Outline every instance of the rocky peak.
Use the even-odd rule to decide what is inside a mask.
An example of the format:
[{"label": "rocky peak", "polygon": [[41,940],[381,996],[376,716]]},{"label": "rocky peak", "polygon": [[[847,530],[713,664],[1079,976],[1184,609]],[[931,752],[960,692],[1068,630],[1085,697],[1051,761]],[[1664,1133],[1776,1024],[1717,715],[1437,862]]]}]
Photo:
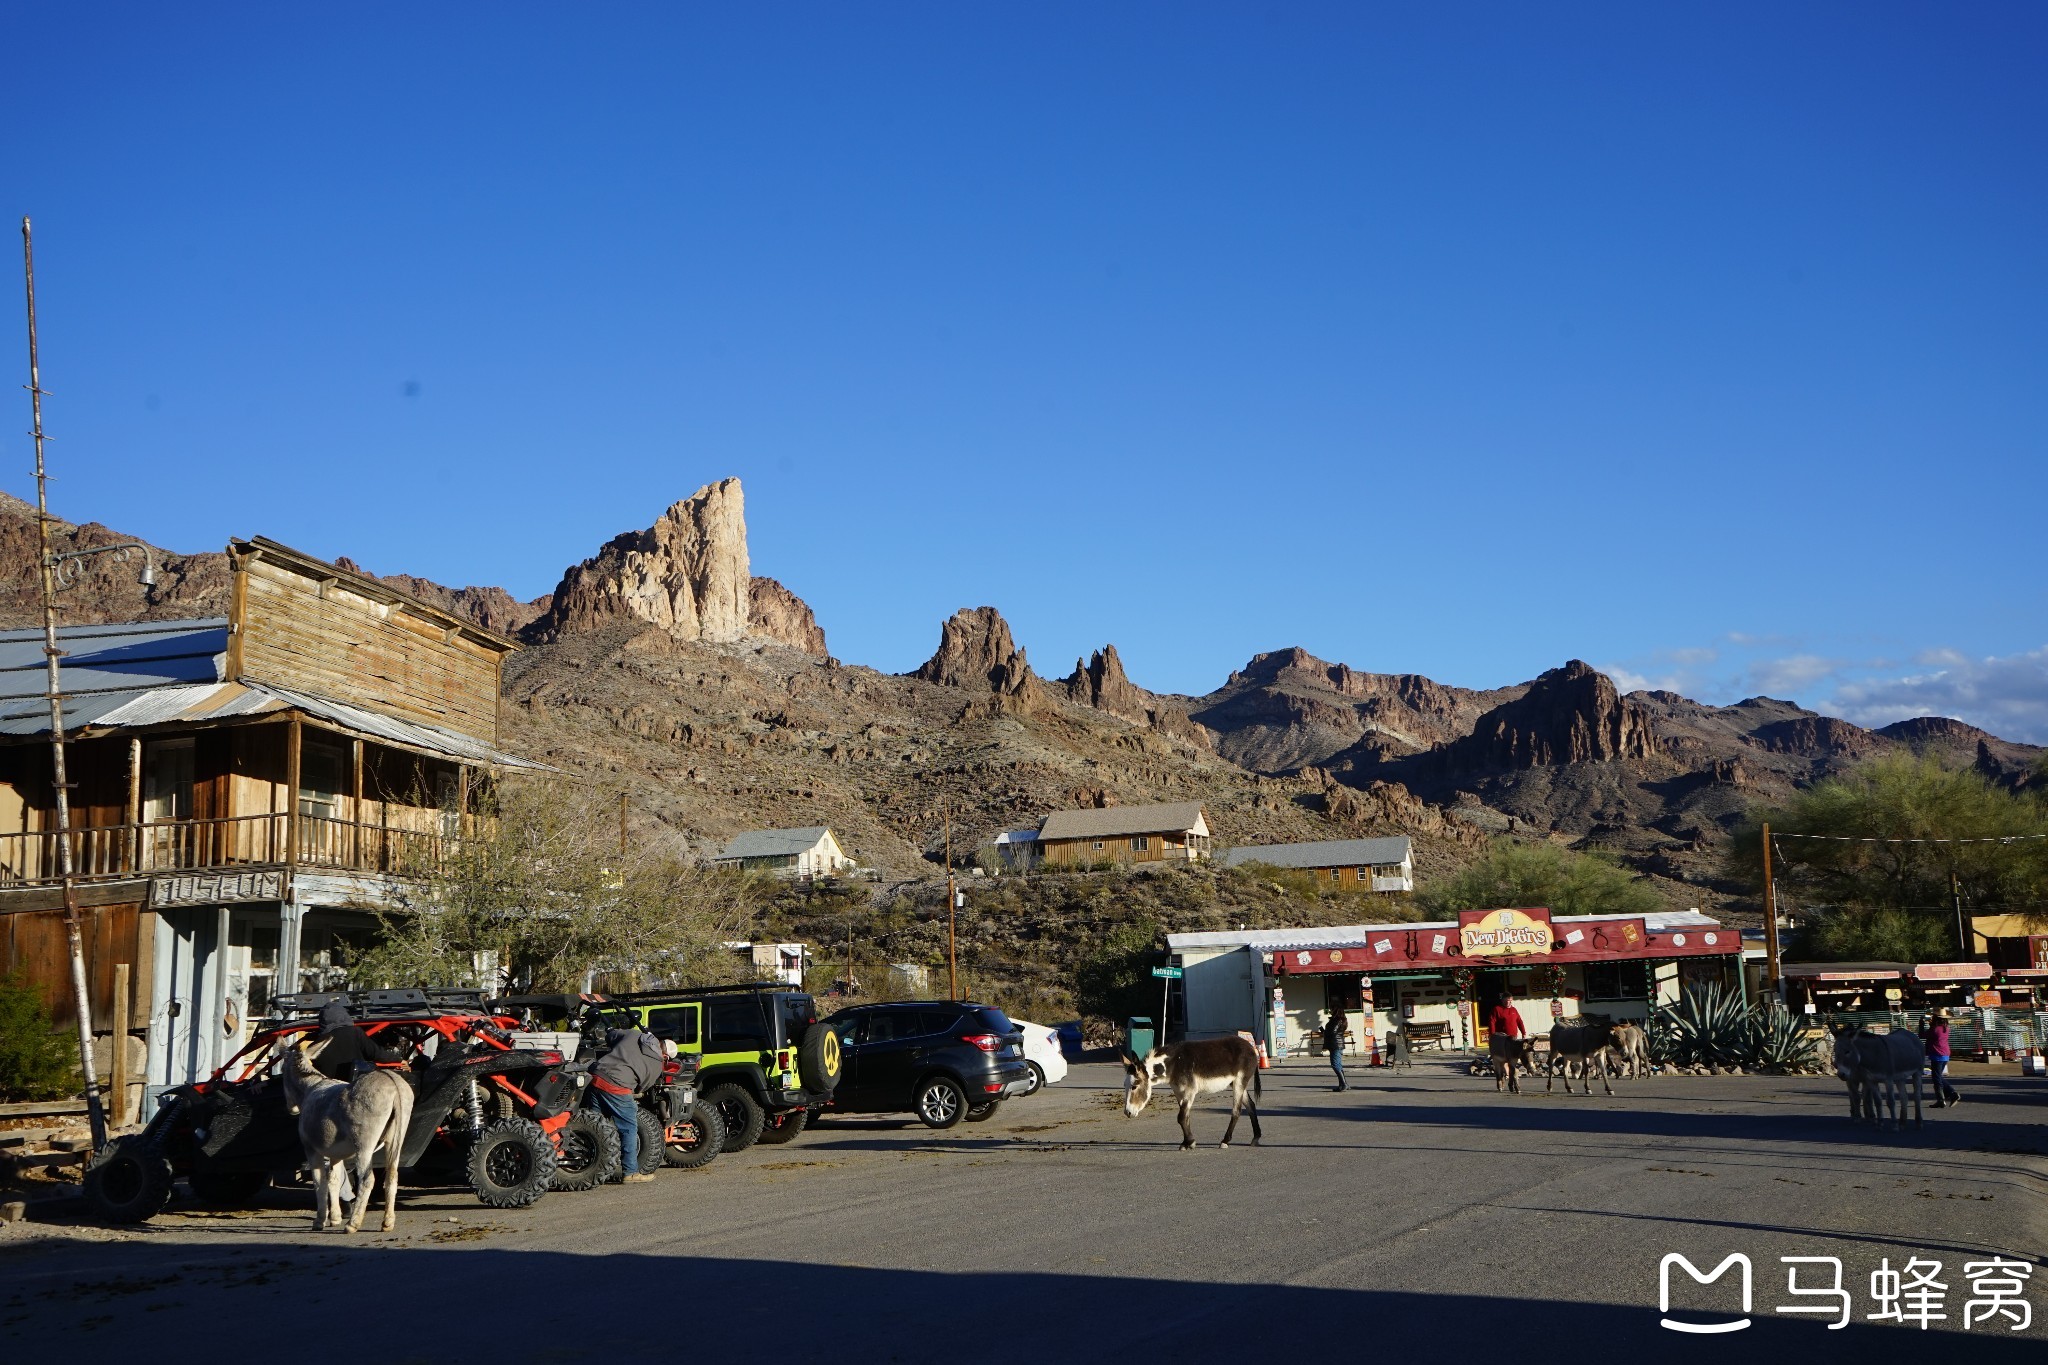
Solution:
[{"label": "rocky peak", "polygon": [[1023,650],[1017,647],[1006,621],[993,606],[960,609],[943,624],[939,649],[912,675],[928,682],[1013,697],[1024,693],[1036,683]]},{"label": "rocky peak", "polygon": [[1069,699],[1139,724],[1148,723],[1152,695],[1130,683],[1115,646],[1110,644],[1092,654],[1086,662],[1077,659],[1075,671],[1064,681]]},{"label": "rocky peak", "polygon": [[565,633],[589,631],[623,620],[648,622],[678,640],[722,643],[765,639],[818,655],[825,654],[824,636],[809,608],[779,583],[751,577],[741,482],[735,477],[705,486],[668,509],[649,529],[622,534],[564,575],[547,608],[529,627],[527,634],[538,641],[555,640]]},{"label": "rocky peak", "polygon": [[1635,699],[1622,697],[1610,679],[1582,661],[1574,660],[1537,678],[1522,695],[1480,715],[1472,733],[1437,750],[1435,766],[1451,771],[1515,770],[1579,762],[1602,762],[1647,757],[1660,751],[1648,711]]}]

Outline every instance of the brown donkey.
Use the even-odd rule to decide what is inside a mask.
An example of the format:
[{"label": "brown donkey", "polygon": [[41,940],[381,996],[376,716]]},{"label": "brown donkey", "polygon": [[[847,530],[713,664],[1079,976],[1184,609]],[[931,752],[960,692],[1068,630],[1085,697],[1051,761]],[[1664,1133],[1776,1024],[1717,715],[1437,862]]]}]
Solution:
[{"label": "brown donkey", "polygon": [[1156,1085],[1170,1086],[1178,1103],[1178,1120],[1183,1133],[1182,1151],[1196,1147],[1189,1117],[1193,1102],[1204,1094],[1232,1092],[1231,1118],[1219,1148],[1228,1149],[1241,1111],[1249,1114],[1252,1130],[1252,1145],[1259,1145],[1262,1134],[1255,1098],[1262,1092],[1257,1053],[1252,1043],[1235,1036],[1153,1047],[1142,1060],[1127,1050],[1121,1055],[1126,1074],[1124,1112],[1128,1118],[1137,1116],[1147,1106]]}]

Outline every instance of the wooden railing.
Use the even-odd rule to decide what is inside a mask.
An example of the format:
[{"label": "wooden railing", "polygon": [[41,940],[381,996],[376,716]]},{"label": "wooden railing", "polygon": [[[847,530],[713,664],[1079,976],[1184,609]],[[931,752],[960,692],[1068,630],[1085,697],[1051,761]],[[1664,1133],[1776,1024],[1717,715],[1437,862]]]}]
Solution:
[{"label": "wooden railing", "polygon": [[[293,841],[291,815],[280,813],[81,828],[69,832],[74,878],[80,881],[108,880],[171,872],[298,864],[322,869],[415,874],[435,865],[459,842],[453,829],[429,831],[310,815],[297,817],[297,858],[287,856]],[[0,833],[0,887],[51,884],[60,881],[56,832]]]}]

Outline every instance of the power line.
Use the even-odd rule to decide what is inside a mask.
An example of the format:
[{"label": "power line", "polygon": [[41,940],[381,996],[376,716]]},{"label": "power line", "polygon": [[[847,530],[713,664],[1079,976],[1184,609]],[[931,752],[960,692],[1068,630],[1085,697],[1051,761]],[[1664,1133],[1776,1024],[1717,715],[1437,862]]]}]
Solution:
[{"label": "power line", "polygon": [[2048,839],[2048,833],[2019,835],[1952,838],[1940,837],[1916,838],[1901,838],[1866,836],[1834,836],[1777,832],[1772,835],[1773,840],[1796,839],[1839,842],[1891,844],[1956,844],[1987,843],[2008,844],[2028,840]]}]

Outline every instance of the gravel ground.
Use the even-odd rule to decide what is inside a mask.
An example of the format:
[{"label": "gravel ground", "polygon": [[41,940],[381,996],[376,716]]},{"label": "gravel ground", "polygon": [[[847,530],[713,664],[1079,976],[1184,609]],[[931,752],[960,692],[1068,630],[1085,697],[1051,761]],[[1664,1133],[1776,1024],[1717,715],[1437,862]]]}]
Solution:
[{"label": "gravel ground", "polygon": [[[1526,1360],[1584,1360],[1639,1347],[1676,1359],[1726,1359],[1731,1345],[1763,1360],[1866,1361],[1903,1349],[1924,1360],[2040,1361],[2048,1330],[2048,1271],[2028,1282],[2029,1329],[1961,1321],[1971,1289],[1963,1264],[2000,1255],[2037,1267],[2048,1244],[2048,1085],[2001,1069],[1957,1068],[1968,1102],[1899,1135],[1850,1126],[1840,1084],[1818,1078],[1660,1077],[1617,1083],[1618,1095],[1496,1095],[1490,1083],[1433,1059],[1409,1071],[1359,1070],[1351,1092],[1332,1094],[1326,1070],[1296,1063],[1265,1075],[1264,1145],[1215,1149],[1228,1115],[1208,1105],[1195,1116],[1201,1150],[1183,1154],[1170,1108],[1125,1120],[1115,1066],[1077,1065],[1066,1083],[944,1134],[888,1119],[831,1120],[788,1146],[723,1156],[700,1173],[667,1172],[656,1185],[552,1195],[528,1211],[492,1212],[459,1190],[407,1191],[396,1234],[311,1235],[308,1196],[281,1192],[263,1209],[225,1214],[182,1203],[147,1227],[113,1230],[48,1219],[0,1230],[0,1358],[47,1359],[54,1348],[220,1362],[224,1340],[280,1349],[320,1322],[357,1331],[371,1314],[398,1311],[406,1328],[377,1361],[677,1360],[701,1352],[825,1352],[840,1360],[1021,1362],[1125,1359],[1134,1350],[1242,1361],[1297,1347],[1365,1356],[1484,1349]],[[1752,1326],[1728,1337],[1683,1336],[1658,1326],[1658,1263],[1677,1252],[1706,1270],[1738,1251],[1756,1268]],[[1869,1322],[1871,1273],[1917,1258],[1940,1260],[1947,1290],[1932,1330]],[[1845,1331],[1772,1311],[1791,1300],[1780,1256],[1839,1257],[1857,1321]],[[1679,1275],[1673,1315],[1727,1316],[1733,1281],[1694,1289]]]}]

